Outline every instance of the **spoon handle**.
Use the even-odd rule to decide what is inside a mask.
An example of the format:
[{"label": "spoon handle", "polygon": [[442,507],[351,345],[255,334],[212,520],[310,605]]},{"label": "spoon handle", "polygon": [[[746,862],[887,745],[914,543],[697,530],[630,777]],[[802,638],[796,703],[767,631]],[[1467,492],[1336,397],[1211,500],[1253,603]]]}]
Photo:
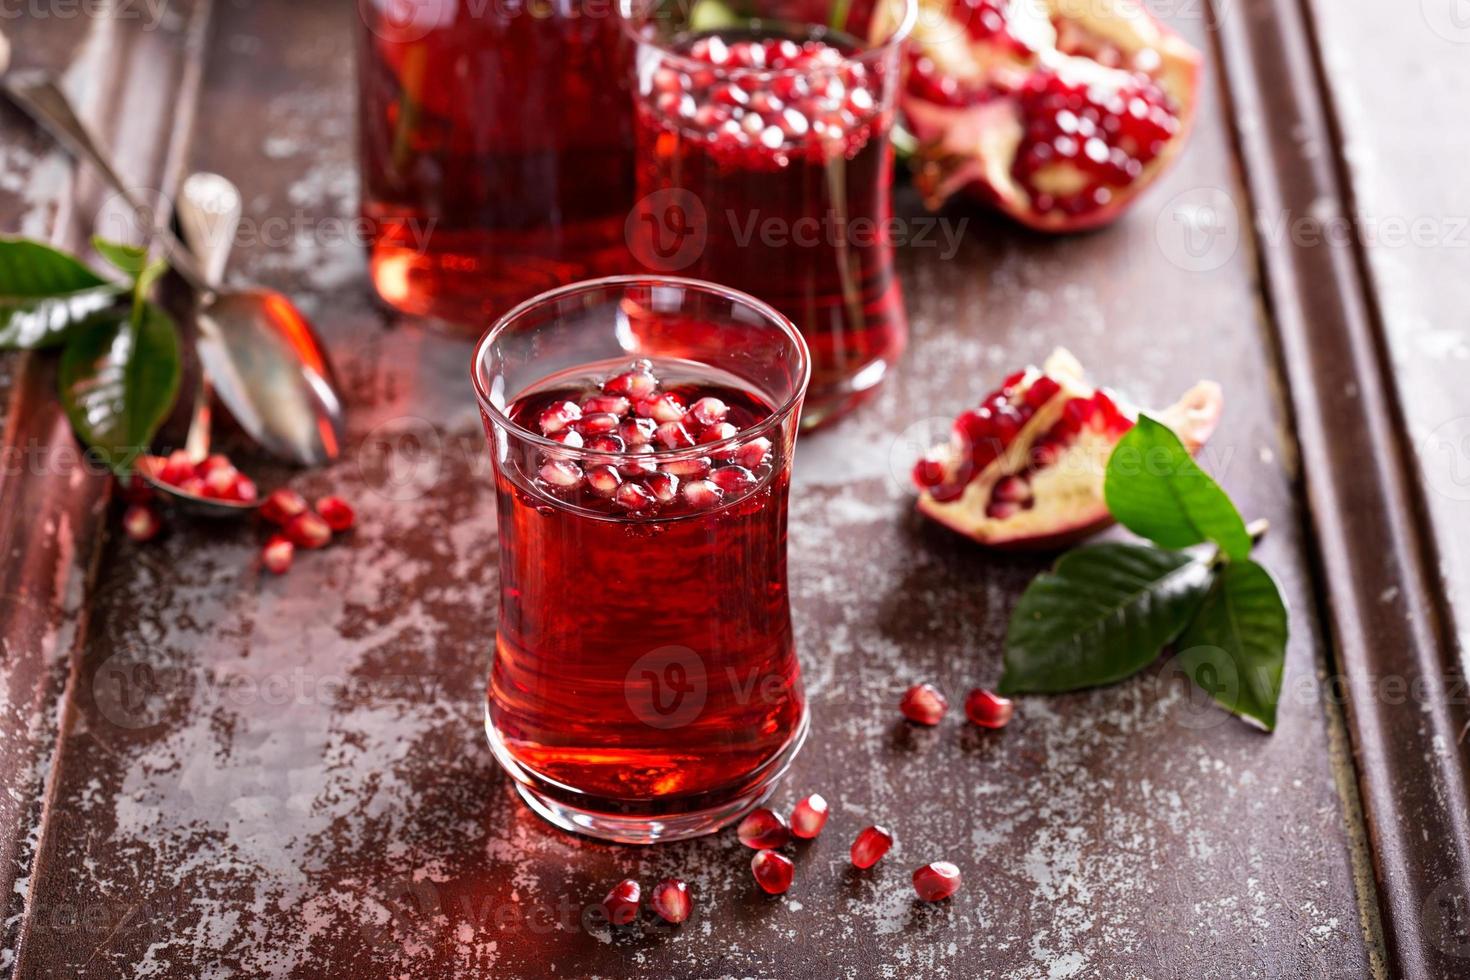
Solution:
[{"label": "spoon handle", "polygon": [[212,291],[206,278],[190,254],[164,222],[158,222],[152,212],[125,183],[88,129],[76,114],[65,94],[48,74],[37,71],[17,71],[5,75],[3,84],[11,99],[76,156],[92,164],[108,184],[136,214],[153,216],[146,231],[162,242],[172,268],[196,290],[206,294]]}]

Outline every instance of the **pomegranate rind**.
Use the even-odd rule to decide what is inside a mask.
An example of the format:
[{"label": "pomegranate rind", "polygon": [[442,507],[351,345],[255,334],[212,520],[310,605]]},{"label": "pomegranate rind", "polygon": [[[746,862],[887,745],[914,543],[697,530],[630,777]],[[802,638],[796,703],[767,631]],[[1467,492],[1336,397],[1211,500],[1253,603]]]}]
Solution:
[{"label": "pomegranate rind", "polygon": [[[1081,366],[1071,354],[1060,349],[1048,359],[1042,372],[1060,385],[1057,392],[1033,414],[1004,452],[969,482],[957,499],[938,501],[929,490],[921,491],[917,505],[922,514],[987,547],[1016,550],[1060,550],[1115,523],[1106,505],[1103,490],[1107,462],[1122,433],[1083,429],[1050,465],[1033,470],[1030,484],[1036,505],[1000,519],[986,514],[994,488],[1003,479],[1027,469],[1034,444],[1057,424],[1069,400],[1092,397],[1096,390],[1086,381]],[[1176,403],[1161,411],[1148,413],[1173,430],[1192,454],[1198,452],[1216,430],[1224,405],[1220,385],[1204,380],[1187,391]],[[957,450],[950,444],[932,449],[929,457],[944,460],[947,468],[954,469]],[[1122,408],[1131,419],[1138,413]]]}]

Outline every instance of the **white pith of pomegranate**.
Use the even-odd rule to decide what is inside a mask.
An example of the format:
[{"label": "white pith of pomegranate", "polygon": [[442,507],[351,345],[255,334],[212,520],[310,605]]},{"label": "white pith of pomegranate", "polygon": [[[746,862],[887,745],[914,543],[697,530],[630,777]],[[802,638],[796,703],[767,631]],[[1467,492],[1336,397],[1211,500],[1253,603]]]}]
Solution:
[{"label": "white pith of pomegranate", "polygon": [[[920,490],[919,511],[984,545],[1012,548],[1060,548],[1113,523],[1102,494],[1106,465],[1116,443],[1132,426],[1138,415],[1108,390],[1093,388],[1086,380],[1081,366],[1068,351],[1057,349],[1040,369],[1032,367],[1012,375],[977,408],[957,416],[949,443],[935,447],[914,467],[914,479]],[[1216,428],[1224,402],[1218,384],[1202,380],[1172,406],[1152,415],[1174,430],[1190,452],[1197,452]]]},{"label": "white pith of pomegranate", "polygon": [[920,0],[922,13],[914,30],[901,107],[919,143],[916,180],[931,208],[964,189],[1030,227],[1054,232],[1090,229],[1114,220],[1173,161],[1185,142],[1194,112],[1201,68],[1201,54],[1158,21],[1136,0]]}]

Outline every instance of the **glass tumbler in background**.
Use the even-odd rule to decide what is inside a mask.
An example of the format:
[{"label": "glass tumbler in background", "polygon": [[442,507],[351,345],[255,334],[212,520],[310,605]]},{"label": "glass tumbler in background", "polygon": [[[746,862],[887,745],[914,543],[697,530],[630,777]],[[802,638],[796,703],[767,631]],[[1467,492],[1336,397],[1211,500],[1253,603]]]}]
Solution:
[{"label": "glass tumbler in background", "polygon": [[792,451],[809,369],[807,348],[788,320],[769,306],[726,287],[674,278],[615,277],[575,284],[523,303],[495,324],[477,346],[472,374],[493,456],[499,521],[500,618],[487,697],[487,730],[494,753],[531,807],[558,827],[608,839],[641,843],[707,834],[734,819],[767,795],[806,737],[807,712],[792,635],[786,573],[787,503]]},{"label": "glass tumbler in background", "polygon": [[879,384],[906,344],[907,320],[893,262],[891,215],[892,149],[890,140],[902,45],[916,15],[915,0],[738,0],[713,20],[700,14],[711,6],[658,0],[622,0],[627,29],[634,39],[634,93],[638,203],[629,235],[635,257],[652,269],[718,281],[761,297],[791,318],[809,343],[814,368],[802,424],[818,425],[857,404]]},{"label": "glass tumbler in background", "polygon": [[562,0],[547,5],[519,0],[361,0],[358,54],[359,107],[358,128],[363,214],[370,229],[370,270],[380,297],[401,311],[483,328],[484,322],[536,293],[573,280],[630,270],[623,225],[633,201],[632,122],[626,67],[628,48],[616,9],[608,0]]}]

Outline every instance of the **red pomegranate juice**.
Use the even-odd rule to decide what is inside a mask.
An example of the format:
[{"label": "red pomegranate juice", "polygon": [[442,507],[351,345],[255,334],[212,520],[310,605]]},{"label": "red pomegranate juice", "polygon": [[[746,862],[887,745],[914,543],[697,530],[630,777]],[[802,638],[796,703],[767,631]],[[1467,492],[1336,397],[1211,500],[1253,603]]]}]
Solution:
[{"label": "red pomegranate juice", "polygon": [[805,708],[792,637],[786,582],[786,501],[791,465],[778,428],[749,433],[773,412],[768,400],[730,376],[689,361],[591,365],[547,380],[515,400],[505,413],[521,428],[559,442],[513,448],[497,464],[501,561],[501,618],[488,695],[491,740],[509,770],[538,794],[575,810],[652,819],[746,805],[789,758],[804,731]]},{"label": "red pomegranate juice", "polygon": [[[673,47],[675,54],[641,80],[635,101],[640,240],[634,249],[647,264],[667,262],[683,274],[725,283],[765,300],[793,320],[810,347],[813,373],[803,421],[821,422],[858,401],[900,355],[907,339],[907,321],[893,264],[891,235],[892,113],[887,63],[853,60],[859,45],[840,35],[819,29],[797,34],[738,30],[696,35]],[[690,198],[697,202],[705,234],[699,248],[690,245]],[[687,199],[656,192],[687,191]]]}]

